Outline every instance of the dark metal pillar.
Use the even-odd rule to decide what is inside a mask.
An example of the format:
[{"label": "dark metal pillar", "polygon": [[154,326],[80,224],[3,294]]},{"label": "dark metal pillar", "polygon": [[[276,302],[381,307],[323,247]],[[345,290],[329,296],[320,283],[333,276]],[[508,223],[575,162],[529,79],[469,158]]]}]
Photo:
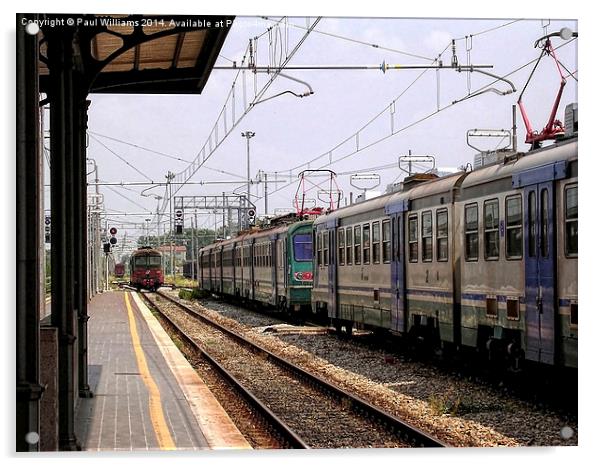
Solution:
[{"label": "dark metal pillar", "polygon": [[76,107],[77,114],[76,151],[75,156],[74,171],[77,189],[76,202],[75,232],[77,237],[76,242],[77,249],[75,262],[79,285],[76,291],[76,307],[78,311],[78,349],[79,353],[78,364],[78,391],[80,397],[89,398],[93,396],[88,381],[88,351],[87,322],[89,318],[87,310],[88,299],[87,286],[88,282],[87,271],[87,192],[86,163],[86,145],[87,111],[90,101],[86,99],[86,90],[78,89]]},{"label": "dark metal pillar", "polygon": [[61,28],[54,31],[47,31],[50,80],[49,92],[50,110],[51,153],[52,245],[52,325],[57,327],[59,340],[58,361],[59,449],[64,450],[75,450],[80,449],[74,433],[74,343],[76,338],[74,334],[73,285],[73,227],[72,208],[73,204],[72,191],[73,178],[72,174],[73,148],[73,90],[72,81],[73,73],[72,50],[73,28]]},{"label": "dark metal pillar", "polygon": [[[27,34],[21,22],[23,15],[17,15],[17,107],[16,215],[17,251],[16,328],[16,451],[39,451],[39,445],[35,435],[39,435],[39,401],[43,391],[39,377],[39,311],[44,298],[40,285],[41,281],[40,265],[44,251],[40,249],[41,222],[42,170],[42,157],[40,149],[38,70],[38,36]],[[34,19],[34,15],[28,15],[29,19]]]}]

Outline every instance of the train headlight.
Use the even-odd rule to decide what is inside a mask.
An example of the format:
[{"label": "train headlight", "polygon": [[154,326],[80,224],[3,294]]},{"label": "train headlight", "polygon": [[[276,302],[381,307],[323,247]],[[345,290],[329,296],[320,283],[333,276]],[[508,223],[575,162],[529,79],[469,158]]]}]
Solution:
[{"label": "train headlight", "polygon": [[311,281],[313,278],[313,273],[311,272],[296,272],[294,275],[295,279],[299,280],[300,281]]}]

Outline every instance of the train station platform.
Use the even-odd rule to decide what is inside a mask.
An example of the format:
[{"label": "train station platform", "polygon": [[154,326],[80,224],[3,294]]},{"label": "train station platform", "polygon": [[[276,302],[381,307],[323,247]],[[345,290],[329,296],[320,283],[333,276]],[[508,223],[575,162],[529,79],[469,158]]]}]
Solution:
[{"label": "train station platform", "polygon": [[109,450],[195,450],[218,449],[250,449],[250,446],[205,384],[177,348],[147,307],[135,293],[120,291],[111,291],[96,296],[89,305],[88,376],[93,398],[79,398],[76,408],[76,435],[83,449],[88,451]]}]

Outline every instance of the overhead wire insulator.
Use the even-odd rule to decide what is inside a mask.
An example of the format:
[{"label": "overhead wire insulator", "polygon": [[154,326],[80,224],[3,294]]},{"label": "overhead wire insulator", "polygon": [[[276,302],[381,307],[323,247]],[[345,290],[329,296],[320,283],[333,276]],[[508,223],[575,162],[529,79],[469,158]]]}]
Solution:
[{"label": "overhead wire insulator", "polygon": [[[466,51],[467,63],[467,67],[468,67],[470,71],[472,71],[471,55],[472,47],[473,49],[472,39],[472,35],[468,36],[466,36],[465,41]],[[471,91],[471,72],[468,73],[467,74],[467,90],[470,95]]]}]

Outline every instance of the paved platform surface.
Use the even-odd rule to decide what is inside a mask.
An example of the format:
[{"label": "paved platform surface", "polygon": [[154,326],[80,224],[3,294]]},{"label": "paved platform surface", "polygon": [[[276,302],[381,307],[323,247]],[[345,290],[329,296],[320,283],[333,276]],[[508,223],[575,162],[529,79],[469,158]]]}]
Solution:
[{"label": "paved platform surface", "polygon": [[251,448],[205,385],[162,329],[160,325],[135,293],[116,291],[97,295],[89,304],[89,382],[94,398],[79,398],[76,410],[76,435],[84,450],[186,450]]}]

